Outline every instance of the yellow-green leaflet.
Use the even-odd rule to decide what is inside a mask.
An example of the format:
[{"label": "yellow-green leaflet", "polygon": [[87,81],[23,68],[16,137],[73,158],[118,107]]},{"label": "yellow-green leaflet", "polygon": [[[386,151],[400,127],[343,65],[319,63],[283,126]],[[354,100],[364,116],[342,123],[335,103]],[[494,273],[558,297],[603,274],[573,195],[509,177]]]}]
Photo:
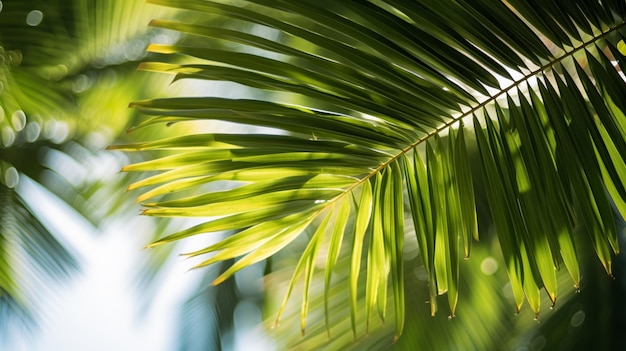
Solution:
[{"label": "yellow-green leaflet", "polygon": [[324,277],[325,275],[325,315],[328,335],[330,336],[330,331],[328,319],[329,315],[328,304],[329,292],[333,270],[337,260],[343,239],[344,233],[350,212],[350,202],[348,198],[343,198],[339,211],[335,220],[335,224],[332,235],[330,239],[330,243]]},{"label": "yellow-green leaflet", "polygon": [[362,250],[364,243],[365,235],[369,225],[372,211],[372,190],[370,180],[363,182],[361,189],[361,197],[359,202],[356,220],[351,257],[350,278],[350,300],[351,322],[354,339],[357,334],[356,328],[358,289],[358,281],[360,270],[362,257]]}]

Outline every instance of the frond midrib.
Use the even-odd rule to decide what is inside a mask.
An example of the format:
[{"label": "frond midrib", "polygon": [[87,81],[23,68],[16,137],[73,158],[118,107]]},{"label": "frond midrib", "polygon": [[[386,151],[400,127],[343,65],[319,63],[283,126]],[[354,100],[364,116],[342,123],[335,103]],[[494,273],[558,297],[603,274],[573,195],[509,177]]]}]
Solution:
[{"label": "frond midrib", "polygon": [[335,197],[327,201],[328,206],[324,206],[316,215],[317,215],[349,193],[371,178],[385,169],[400,158],[415,149],[423,143],[429,140],[456,123],[463,121],[465,118],[473,116],[479,110],[494,102],[500,97],[516,87],[556,65],[580,51],[595,43],[623,27],[626,26],[626,20],[616,25],[605,30],[586,41],[582,42],[568,51],[564,51],[562,55],[555,57],[549,62],[526,74],[522,77],[512,82],[511,84],[492,95],[468,110],[455,117],[452,117],[449,121],[434,129],[387,160]]}]

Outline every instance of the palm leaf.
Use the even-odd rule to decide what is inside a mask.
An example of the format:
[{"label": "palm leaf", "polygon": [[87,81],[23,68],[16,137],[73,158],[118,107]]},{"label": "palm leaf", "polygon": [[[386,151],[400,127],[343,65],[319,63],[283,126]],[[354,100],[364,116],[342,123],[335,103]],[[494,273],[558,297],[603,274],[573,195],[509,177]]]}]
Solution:
[{"label": "palm leaf", "polygon": [[[199,0],[151,0],[157,4],[235,20],[247,24],[239,30],[221,29],[203,24],[154,21],[152,25],[232,45],[225,50],[200,45],[150,45],[149,51],[174,57],[186,56],[185,63],[154,63],[142,65],[144,69],[173,74],[177,80],[227,81],[265,92],[243,95],[237,99],[214,97],[166,98],[134,102],[131,106],[151,117],[140,125],[206,120],[216,120],[277,130],[274,134],[188,135],[172,139],[112,147],[121,150],[170,150],[172,155],[147,164],[129,165],[125,171],[162,170],[131,188],[153,187],[139,198],[150,201],[146,215],[221,216],[156,241],[153,246],[209,232],[229,230],[240,231],[222,243],[197,253],[219,252],[207,263],[243,256],[232,267],[229,274],[278,251],[326,216],[333,216],[335,224],[328,225],[329,246],[320,248],[320,255],[327,254],[325,281],[330,283],[342,237],[362,239],[365,244],[347,245],[341,251],[352,256],[351,316],[361,307],[355,305],[360,253],[366,252],[365,302],[366,324],[375,313],[385,320],[388,301],[393,301],[397,337],[402,333],[404,311],[402,254],[405,212],[401,204],[406,189],[418,241],[431,286],[432,314],[436,295],[447,293],[451,316],[456,312],[460,258],[470,254],[470,241],[478,236],[473,182],[483,182],[518,311],[526,298],[535,314],[539,314],[542,287],[553,305],[558,295],[555,271],[564,265],[577,287],[581,281],[573,228],[583,227],[608,275],[612,274],[612,256],[619,251],[612,206],[625,218],[626,90],[623,72],[626,7],[622,1],[532,1],[324,1],[250,0],[241,5]],[[203,190],[206,184],[225,180],[234,182],[235,189],[215,191]],[[466,152],[469,147],[479,149],[480,163],[470,166]],[[360,201],[366,209],[341,206],[371,192],[371,200]],[[319,177],[337,180],[333,185],[318,184]],[[469,178],[471,167],[479,167],[477,179]],[[353,334],[360,333],[352,316]],[[238,202],[241,193],[250,195]],[[317,250],[306,249],[305,256]]]},{"label": "palm leaf", "polygon": [[[622,255],[616,257],[614,264],[615,268],[616,280],[607,279],[603,274],[603,266],[597,262],[592,248],[583,246],[585,242],[580,242],[580,252],[581,272],[585,278],[581,283],[581,289],[569,298],[560,301],[558,308],[551,313],[550,317],[531,327],[520,338],[509,341],[510,348],[541,343],[546,348],[586,349],[592,347],[603,349],[611,349],[623,347],[623,339],[617,327],[623,318],[619,311],[624,311],[624,305],[619,297],[624,293],[625,286],[621,283],[623,276],[624,259]],[[624,229],[624,222],[617,224],[620,229]]]},{"label": "palm leaf", "polygon": [[17,325],[22,324],[27,329],[32,327],[34,302],[48,292],[50,284],[66,278],[79,267],[73,253],[60,242],[55,236],[38,218],[24,198],[12,187],[16,184],[6,184],[3,180],[0,184],[1,207],[0,212],[0,319],[6,327],[0,334],[9,334]]},{"label": "palm leaf", "polygon": [[178,349],[182,351],[197,350],[219,350],[228,349],[228,334],[233,332],[235,308],[244,297],[241,297],[234,280],[229,280],[215,289],[211,289],[209,282],[216,277],[215,271],[229,262],[223,262],[209,268],[205,273],[205,277],[197,289],[184,303],[180,311],[180,323],[177,341]]},{"label": "palm leaf", "polygon": [[[98,172],[108,166],[127,163],[125,156],[98,152],[124,130],[133,114],[127,110],[128,101],[146,96],[137,83],[155,81],[136,72],[136,62],[145,57],[145,45],[158,31],[146,29],[147,20],[163,10],[152,6],[147,9],[143,1],[110,2],[106,1],[32,1],[4,1],[0,7],[0,182],[3,191],[13,194],[2,200],[0,216],[12,223],[4,223],[0,234],[1,240],[2,277],[0,287],[3,303],[0,323],[4,325],[11,313],[20,319],[33,311],[32,298],[46,290],[36,285],[28,285],[29,281],[46,281],[76,269],[76,263],[69,250],[63,247],[36,212],[30,211],[30,206],[40,200],[35,196],[20,193],[18,179],[28,177],[52,191],[45,196],[57,196],[94,224],[101,225],[109,214],[127,212],[129,204],[120,194],[133,177],[107,179]],[[29,275],[27,280],[20,280],[21,275]]]},{"label": "palm leaf", "polygon": [[[324,298],[322,285],[311,287],[311,312],[307,318],[307,334],[303,337],[294,326],[300,318],[297,298],[290,302],[282,318],[283,322],[272,330],[277,349],[304,350],[369,350],[390,349],[397,350],[430,349],[455,349],[461,345],[465,348],[487,350],[527,346],[535,335],[543,335],[549,340],[550,328],[543,328],[558,314],[571,315],[567,306],[576,306],[580,302],[579,295],[570,290],[560,294],[560,307],[543,317],[540,324],[533,320],[533,312],[525,308],[519,315],[511,313],[510,297],[501,289],[508,279],[506,270],[496,262],[496,257],[488,245],[477,245],[471,259],[462,266],[462,278],[459,282],[459,293],[463,301],[457,308],[458,318],[451,319],[443,314],[427,317],[430,309],[429,298],[428,276],[419,263],[414,232],[409,232],[406,237],[409,248],[406,252],[404,277],[407,291],[405,303],[406,315],[405,326],[406,332],[394,343],[392,337],[395,328],[393,324],[371,323],[368,335],[353,335],[348,301],[349,297],[345,292],[348,280],[341,281],[332,288],[330,296],[332,328],[332,338],[327,338],[323,310]],[[287,280],[292,269],[288,263],[284,262],[281,269],[274,271],[265,279],[279,282]],[[272,293],[268,298],[268,308],[271,312],[281,303],[279,293]],[[357,330],[365,328],[365,311],[357,310]],[[336,273],[340,278],[349,276],[350,265],[339,265]],[[558,282],[566,285],[570,279],[566,272],[559,272]],[[365,297],[365,287],[361,285],[357,302],[363,304]],[[482,269],[486,262],[494,265],[491,271]],[[585,324],[585,331],[593,335],[595,329]],[[569,320],[559,326],[564,330],[569,327]],[[598,294],[590,285],[588,291],[589,295]],[[542,296],[542,303],[549,303],[549,296]],[[493,242],[487,234],[482,240]],[[446,296],[438,296],[439,301],[446,301]],[[273,314],[268,317],[268,324],[275,318]],[[601,275],[595,277],[612,283]],[[319,272],[318,279],[323,279],[323,272]],[[585,305],[584,310],[588,310],[592,305]],[[295,289],[305,289],[301,284]],[[349,256],[339,260],[346,262]],[[590,247],[585,253],[593,252]]]}]

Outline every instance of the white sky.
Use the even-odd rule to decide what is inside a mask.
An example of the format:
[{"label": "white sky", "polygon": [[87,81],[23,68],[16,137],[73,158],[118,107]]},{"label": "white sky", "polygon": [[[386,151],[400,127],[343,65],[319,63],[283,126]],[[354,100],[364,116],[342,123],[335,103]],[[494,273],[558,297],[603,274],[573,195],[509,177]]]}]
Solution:
[{"label": "white sky", "polygon": [[[181,260],[168,274],[167,283],[162,286],[152,303],[151,308],[146,315],[140,316],[139,291],[133,288],[139,255],[149,253],[142,249],[146,236],[137,234],[149,227],[143,225],[147,219],[138,215],[131,221],[112,226],[104,233],[97,233],[96,229],[76,216],[67,215],[74,211],[63,203],[43,193],[30,198],[38,198],[36,211],[58,231],[61,240],[67,242],[77,250],[81,263],[81,271],[70,280],[52,288],[56,294],[45,298],[37,313],[41,328],[32,335],[13,335],[11,344],[6,347],[14,351],[52,351],[57,350],[72,351],[149,350],[156,351],[173,349],[178,326],[178,305],[194,287],[201,274],[187,271],[189,265]],[[21,178],[20,189],[21,194],[47,192],[29,179]]]},{"label": "white sky", "polygon": [[[21,177],[19,191],[23,197],[38,200],[36,204],[29,204],[45,223],[51,227],[59,240],[67,246],[74,248],[80,263],[81,271],[68,281],[50,288],[55,294],[48,293],[36,310],[40,328],[31,335],[25,334],[13,335],[8,345],[0,340],[0,349],[15,351],[117,351],[134,350],[167,351],[176,349],[181,303],[194,292],[203,274],[199,271],[188,271],[192,263],[181,258],[167,267],[166,276],[155,295],[141,295],[141,290],[136,288],[139,256],[149,254],[149,250],[143,250],[150,227],[148,218],[137,215],[110,225],[104,233],[100,233],[66,204],[56,198],[45,189],[28,178]],[[261,313],[253,304],[244,302],[235,310],[235,333],[234,344],[227,348],[237,351],[273,349],[261,326]],[[240,272],[247,285],[261,278],[262,270],[253,267]],[[142,301],[151,298],[150,310],[141,315]],[[186,247],[178,246],[176,251],[187,252]]]}]

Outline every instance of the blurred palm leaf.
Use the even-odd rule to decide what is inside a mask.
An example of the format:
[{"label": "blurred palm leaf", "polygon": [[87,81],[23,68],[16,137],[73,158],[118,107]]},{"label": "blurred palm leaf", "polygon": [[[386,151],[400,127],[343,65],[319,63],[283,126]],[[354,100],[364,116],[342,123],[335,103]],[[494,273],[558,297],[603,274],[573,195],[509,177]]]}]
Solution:
[{"label": "blurred palm leaf", "polygon": [[146,45],[163,31],[146,29],[147,20],[164,11],[154,6],[148,6],[142,1],[4,1],[0,3],[0,174],[3,197],[0,215],[4,221],[0,232],[2,271],[0,277],[1,305],[0,324],[5,325],[12,315],[21,319],[33,312],[27,297],[34,296],[40,297],[52,284],[29,286],[29,282],[50,282],[50,278],[64,276],[77,266],[74,256],[58,242],[47,226],[30,208],[39,200],[36,196],[22,197],[18,185],[19,178],[26,176],[42,184],[94,224],[100,225],[112,213],[128,212],[129,205],[121,193],[133,177],[105,177],[100,170],[113,169],[129,161],[124,155],[99,152],[126,128],[134,113],[126,109],[129,101],[147,96],[154,86],[155,78],[136,72],[137,62],[145,57]]},{"label": "blurred palm leaf", "polygon": [[177,341],[179,351],[204,350],[219,350],[228,349],[224,340],[228,334],[234,332],[233,313],[240,299],[233,279],[215,289],[211,288],[210,281],[216,277],[219,269],[223,272],[228,261],[211,267],[196,292],[186,300],[180,311],[180,322]]},{"label": "blurred palm leaf", "polygon": [[36,215],[18,192],[1,181],[0,186],[0,215],[0,319],[3,323],[2,334],[8,333],[20,324],[29,329],[32,318],[28,309],[39,296],[32,292],[45,290],[47,285],[64,278],[77,269],[78,265],[71,252],[60,243],[45,225],[40,222]]},{"label": "blurred palm leaf", "polygon": [[[396,340],[405,325],[404,223],[412,220],[429,284],[431,314],[437,310],[437,295],[446,294],[451,316],[455,315],[459,288],[460,257],[470,257],[472,240],[478,239],[474,182],[483,182],[518,312],[526,298],[534,314],[539,314],[542,288],[552,305],[557,300],[557,271],[563,266],[577,287],[581,278],[573,228],[583,228],[607,274],[613,274],[612,258],[619,250],[613,208],[626,217],[626,106],[623,100],[626,90],[623,73],[626,7],[622,1],[398,1],[312,1],[252,0],[241,2],[154,0],[150,2],[244,23],[243,29],[155,20],[151,25],[230,44],[226,50],[204,45],[151,45],[148,51],[177,57],[168,62],[142,63],[143,69],[174,74],[177,79],[226,81],[267,92],[261,96],[167,98],[134,102],[133,107],[150,117],[139,126],[202,120],[217,120],[273,129],[275,133],[195,134],[113,147],[119,150],[156,150],[169,152],[165,157],[124,167],[125,171],[160,171],[132,185],[131,189],[151,187],[139,197],[150,216],[210,217],[207,221],[151,243],[151,247],[205,233],[234,230],[238,232],[217,244],[199,249],[188,256],[215,254],[197,266],[238,258],[236,262],[213,282],[218,284],[240,269],[278,253],[312,226],[319,228],[308,237],[288,290],[303,276],[308,287],[317,267],[324,269],[324,307],[328,312],[337,280],[349,280],[347,303],[354,337],[368,331],[371,318],[394,316]],[[206,190],[207,183],[233,182],[227,190]],[[478,148],[479,163],[469,163],[468,148]],[[327,314],[326,323],[330,331],[338,322]],[[304,326],[308,306],[305,301],[301,320]],[[347,275],[332,273],[349,265]],[[478,168],[478,176],[471,177],[471,170]]]}]

